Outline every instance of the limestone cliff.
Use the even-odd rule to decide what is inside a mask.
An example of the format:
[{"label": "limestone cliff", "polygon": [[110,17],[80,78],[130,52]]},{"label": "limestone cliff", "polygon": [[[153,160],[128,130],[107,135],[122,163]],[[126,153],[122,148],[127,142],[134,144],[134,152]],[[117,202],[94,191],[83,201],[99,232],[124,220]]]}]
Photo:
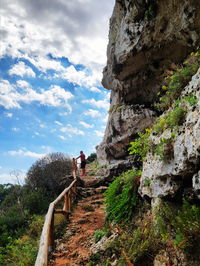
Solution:
[{"label": "limestone cliff", "polygon": [[[186,111],[184,122],[181,126],[177,127],[173,139],[171,139],[171,130],[167,128],[163,132],[159,137],[154,134],[151,134],[150,139],[155,146],[161,139],[170,140],[169,145],[170,143],[171,157],[167,160],[163,160],[156,154],[149,152],[143,164],[143,171],[140,186],[140,192],[143,197],[145,195],[154,199],[158,197],[162,198],[167,196],[174,197],[179,194],[183,195],[187,198],[188,191],[193,200],[195,197],[200,199],[200,121],[200,67],[198,71],[193,77],[191,81],[182,92],[180,99],[182,105]],[[196,98],[196,103],[192,105],[184,100],[187,95],[192,95]],[[167,116],[168,110],[164,115]],[[145,179],[147,184],[145,186]]]},{"label": "limestone cliff", "polygon": [[[181,63],[194,48],[198,46],[200,38],[200,2],[193,0],[176,1],[170,0],[157,1],[155,0],[116,0],[116,2],[110,22],[109,42],[107,50],[107,65],[103,72],[103,86],[111,91],[111,102],[108,122],[103,141],[97,148],[97,154],[98,160],[101,165],[108,165],[109,170],[117,169],[120,164],[121,171],[134,166],[134,160],[128,156],[127,149],[131,140],[135,138],[138,133],[151,126],[154,122],[159,113],[154,109],[154,104],[157,99],[157,93],[165,76],[167,71],[174,69],[175,65]],[[145,163],[144,168],[149,170]]]}]

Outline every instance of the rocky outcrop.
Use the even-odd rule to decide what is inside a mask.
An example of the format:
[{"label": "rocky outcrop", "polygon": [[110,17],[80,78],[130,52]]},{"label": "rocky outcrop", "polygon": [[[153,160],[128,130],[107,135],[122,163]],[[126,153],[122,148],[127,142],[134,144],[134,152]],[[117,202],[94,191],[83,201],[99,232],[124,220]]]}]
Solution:
[{"label": "rocky outcrop", "polygon": [[98,162],[102,165],[110,164],[114,164],[118,160],[122,159],[128,155],[127,149],[129,145],[131,140],[138,134],[136,133],[144,130],[144,129],[150,127],[154,120],[154,112],[143,106],[139,105],[131,105],[133,106],[125,105],[121,106],[115,105],[110,114],[103,141],[98,148]]},{"label": "rocky outcrop", "polygon": [[103,74],[103,85],[108,89],[110,89],[117,93],[120,100],[126,103],[151,103],[156,95],[156,91],[159,87],[159,80],[164,70],[170,67],[172,63],[178,63],[182,61],[192,48],[197,45],[199,41],[200,25],[199,19],[200,15],[200,3],[190,0],[165,1],[145,0],[139,1],[117,0],[110,22],[110,26],[109,43],[107,53],[108,62]]},{"label": "rocky outcrop", "polygon": [[[184,124],[178,128],[172,143],[173,147],[173,155],[171,159],[167,161],[161,160],[158,155],[150,153],[148,154],[146,159],[143,164],[143,171],[141,179],[140,189],[139,190],[142,196],[146,195],[151,198],[170,196],[175,196],[180,189],[188,188],[192,188],[195,194],[199,197],[200,195],[200,172],[198,172],[200,169],[200,68],[195,76],[193,76],[192,80],[182,93],[182,100],[185,95],[193,95],[197,97],[198,101],[196,105],[187,104],[187,112]],[[168,128],[158,137],[152,135],[151,140],[155,143],[159,143],[161,138],[170,138],[171,132]]]},{"label": "rocky outcrop", "polygon": [[109,44],[107,50],[107,65],[104,70],[102,83],[105,88],[111,90],[111,101],[109,118],[103,141],[97,148],[97,154],[98,162],[102,165],[115,165],[122,160],[124,160],[124,170],[126,170],[127,147],[130,141],[134,139],[138,132],[142,131],[146,128],[150,127],[154,120],[156,114],[152,106],[157,97],[157,93],[160,87],[161,82],[165,76],[167,71],[174,68],[174,64],[182,62],[185,58],[194,48],[199,42],[200,38],[200,2],[189,0],[166,1],[146,0],[116,0],[115,7],[110,22]]}]

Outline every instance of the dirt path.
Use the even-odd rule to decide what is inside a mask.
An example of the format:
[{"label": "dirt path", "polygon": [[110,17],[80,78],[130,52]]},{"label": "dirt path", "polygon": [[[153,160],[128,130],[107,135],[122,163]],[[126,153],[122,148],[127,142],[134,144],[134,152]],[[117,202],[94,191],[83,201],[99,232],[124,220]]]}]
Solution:
[{"label": "dirt path", "polygon": [[83,192],[86,196],[80,200],[77,206],[72,214],[70,218],[70,222],[67,227],[65,235],[63,239],[59,241],[59,244],[53,254],[53,260],[50,261],[49,265],[66,266],[87,265],[88,259],[91,254],[90,247],[92,243],[92,239],[95,231],[100,228],[104,226],[104,217],[103,196],[102,192],[106,189],[102,187],[96,189],[94,188],[85,188]]}]

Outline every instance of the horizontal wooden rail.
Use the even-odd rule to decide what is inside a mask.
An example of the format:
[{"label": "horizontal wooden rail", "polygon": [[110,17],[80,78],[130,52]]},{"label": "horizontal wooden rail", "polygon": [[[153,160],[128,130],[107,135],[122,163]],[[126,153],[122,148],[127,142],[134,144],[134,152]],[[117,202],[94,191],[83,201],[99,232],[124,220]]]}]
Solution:
[{"label": "horizontal wooden rail", "polygon": [[72,195],[77,193],[76,192],[76,181],[77,183],[76,174],[74,170],[73,173],[74,180],[70,185],[70,186],[65,189],[52,203],[50,203],[48,211],[46,215],[44,224],[40,239],[39,250],[37,256],[36,263],[35,261],[35,266],[47,266],[48,264],[48,253],[52,251],[54,244],[54,238],[53,234],[54,230],[54,215],[57,211],[55,209],[56,204],[60,202],[63,198],[64,199],[64,203],[63,208],[61,211],[59,210],[60,213],[67,214],[71,211],[72,201]]}]

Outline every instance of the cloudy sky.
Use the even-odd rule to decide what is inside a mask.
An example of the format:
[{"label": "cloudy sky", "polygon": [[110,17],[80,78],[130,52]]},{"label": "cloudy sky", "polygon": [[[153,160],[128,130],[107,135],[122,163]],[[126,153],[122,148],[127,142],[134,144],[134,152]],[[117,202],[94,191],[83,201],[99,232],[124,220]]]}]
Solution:
[{"label": "cloudy sky", "polygon": [[5,0],[1,0],[0,9],[0,143],[0,183],[16,182],[16,172],[21,180],[26,172],[37,159],[50,152],[61,152],[68,153],[71,157],[79,155],[79,151],[83,150],[87,155],[95,151],[95,146],[101,142],[106,123],[109,106],[109,92],[101,87],[102,70],[106,63],[106,48],[108,41],[108,33],[109,21],[114,5],[114,0]]}]

